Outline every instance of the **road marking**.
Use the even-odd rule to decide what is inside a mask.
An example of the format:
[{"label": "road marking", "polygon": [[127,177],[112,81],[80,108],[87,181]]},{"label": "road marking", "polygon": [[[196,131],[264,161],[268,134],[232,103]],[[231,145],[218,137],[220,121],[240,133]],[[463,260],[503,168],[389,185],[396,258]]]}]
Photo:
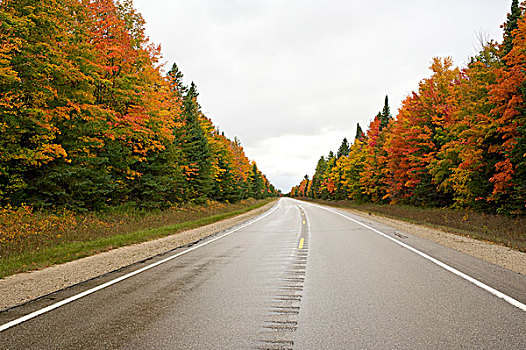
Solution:
[{"label": "road marking", "polygon": [[157,266],[211,243],[227,236],[265,218],[276,210],[279,207],[280,201],[274,207],[265,213],[248,222],[217,237],[211,239],[200,244],[191,247],[181,252],[134,271],[110,281],[58,302],[11,321],[0,326],[0,332],[4,331],[12,327],[48,312],[55,309],[103,289],[117,283]]},{"label": "road marking", "polygon": [[301,238],[299,242],[298,248],[299,250],[303,249],[304,242],[304,238]]},{"label": "road marking", "polygon": [[304,226],[306,222],[304,221],[306,220],[303,220],[303,224]]},{"label": "road marking", "polygon": [[514,306],[526,312],[526,305],[515,299],[501,292],[466,274],[422,252],[378,230],[343,214],[335,210],[318,205],[309,203],[307,204],[321,208],[339,215],[364,227],[380,235],[417,254],[439,266],[456,275],[470,282]]}]

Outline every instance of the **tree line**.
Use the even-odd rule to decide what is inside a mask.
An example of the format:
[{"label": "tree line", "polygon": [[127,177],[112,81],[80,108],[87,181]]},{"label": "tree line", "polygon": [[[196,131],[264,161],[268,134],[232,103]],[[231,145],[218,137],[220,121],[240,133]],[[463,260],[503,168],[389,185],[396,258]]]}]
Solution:
[{"label": "tree line", "polygon": [[403,101],[396,117],[392,118],[387,97],[382,111],[372,120],[366,133],[358,126],[352,146],[345,138],[336,154],[332,153],[319,159],[312,180],[306,175],[302,182],[291,190],[290,196],[326,199],[346,199],[379,203],[397,203],[422,206],[464,208],[482,211],[512,214],[524,214],[526,209],[526,78],[526,1],[520,5],[517,0],[513,0],[511,10],[503,27],[503,41],[499,43],[492,41],[482,43],[481,49],[464,68],[454,67],[451,58],[434,58],[431,67],[431,76],[420,81],[418,89]]},{"label": "tree line", "polygon": [[186,202],[201,202],[211,199],[221,201],[237,201],[248,197],[261,198],[276,195],[276,191],[254,162],[247,158],[238,139],[229,140],[203,113],[197,99],[198,93],[195,84],[185,86],[182,74],[175,63],[166,74],[161,63],[160,47],[150,43],[144,32],[145,21],[134,8],[131,0],[0,0],[0,205],[18,206],[23,203],[42,208],[55,207],[96,210],[130,203],[149,208],[164,207]]}]

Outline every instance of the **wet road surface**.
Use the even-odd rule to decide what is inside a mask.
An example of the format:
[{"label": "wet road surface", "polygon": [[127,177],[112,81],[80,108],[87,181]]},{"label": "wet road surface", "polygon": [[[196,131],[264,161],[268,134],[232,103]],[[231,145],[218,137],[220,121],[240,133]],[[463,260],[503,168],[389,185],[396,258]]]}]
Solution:
[{"label": "wet road surface", "polygon": [[[505,294],[522,306],[526,301],[526,277],[375,222],[369,218],[290,199],[281,199],[273,210],[223,237],[221,233],[192,247],[190,251],[140,273],[0,332],[0,349],[405,349],[442,348],[513,349],[526,348],[526,312],[463,278],[378,233],[382,233],[434,258]],[[60,292],[0,314],[1,325],[151,264],[183,252],[187,247],[172,252]]]}]

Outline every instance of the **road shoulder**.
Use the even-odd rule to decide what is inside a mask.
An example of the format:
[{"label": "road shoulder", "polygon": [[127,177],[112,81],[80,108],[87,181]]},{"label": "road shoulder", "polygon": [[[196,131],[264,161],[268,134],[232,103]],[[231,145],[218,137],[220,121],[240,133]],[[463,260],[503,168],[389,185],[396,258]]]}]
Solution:
[{"label": "road shoulder", "polygon": [[365,218],[368,217],[375,221],[391,227],[402,232],[406,232],[411,234],[431,241],[441,245],[472,256],[526,276],[526,253],[520,252],[504,246],[451,233],[425,226],[385,217],[380,215],[366,213],[358,210],[343,208],[337,208],[340,210],[347,211]]},{"label": "road shoulder", "polygon": [[49,267],[41,270],[13,275],[0,280],[0,311],[15,306],[96,277],[122,268],[177,248],[187,245],[240,224],[257,216],[270,209],[277,201],[273,201],[259,208],[243,214],[205,226],[182,232],[155,240],[120,248],[66,263]]}]

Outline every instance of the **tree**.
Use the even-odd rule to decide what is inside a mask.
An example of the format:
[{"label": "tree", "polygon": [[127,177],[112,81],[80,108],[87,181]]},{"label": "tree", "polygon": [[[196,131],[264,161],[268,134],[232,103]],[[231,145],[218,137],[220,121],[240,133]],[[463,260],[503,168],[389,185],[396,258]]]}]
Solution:
[{"label": "tree", "polygon": [[168,72],[167,77],[171,84],[173,92],[177,95],[175,96],[181,98],[188,92],[188,88],[184,85],[183,80],[183,74],[179,69],[176,63],[174,62],[171,68]]},{"label": "tree", "polygon": [[501,141],[489,150],[501,156],[500,161],[495,164],[495,173],[491,179],[494,184],[493,199],[501,203],[501,210],[523,213],[526,207],[526,87],[526,19],[521,18],[512,41],[512,49],[504,58],[506,65],[496,71],[496,83],[490,87],[490,100],[495,104],[495,108],[490,112],[493,117],[493,124]]},{"label": "tree", "polygon": [[324,178],[323,177],[327,167],[325,157],[321,156],[316,166],[315,172],[312,179],[311,191],[309,195],[310,197],[315,198],[321,198],[322,196],[322,184],[324,180]]},{"label": "tree", "polygon": [[346,137],[344,138],[337,152],[336,158],[339,158],[343,156],[347,156],[350,150],[350,147]]},{"label": "tree", "polygon": [[357,125],[357,129],[355,137],[355,143],[357,139],[358,140],[362,139],[365,135],[362,129],[359,124],[358,122]]},{"label": "tree", "polygon": [[210,171],[211,169],[211,154],[209,144],[201,126],[200,120],[202,117],[199,105],[197,101],[198,94],[194,83],[192,81],[191,85],[183,99],[183,109],[182,113],[184,124],[181,129],[178,139],[183,158],[181,162],[183,171],[186,178],[185,189],[185,199],[192,201],[202,201],[208,197],[211,185]]},{"label": "tree", "polygon": [[512,0],[511,11],[508,13],[506,22],[501,26],[504,30],[503,37],[503,43],[501,46],[501,57],[505,57],[513,48],[513,39],[515,35],[514,31],[518,28],[518,23],[522,16],[522,12],[519,6],[518,0]]},{"label": "tree", "polygon": [[447,194],[440,192],[434,182],[429,169],[438,151],[447,140],[447,136],[444,127],[450,119],[455,104],[451,102],[451,84],[458,80],[459,70],[453,67],[451,58],[442,59],[434,58],[431,68],[434,73],[431,77],[420,82],[418,93],[414,93],[404,100],[396,121],[392,129],[392,135],[387,146],[388,156],[388,165],[390,176],[390,198],[396,201],[401,200],[410,204],[436,206],[447,205],[450,199]]},{"label": "tree", "polygon": [[[65,148],[64,136],[57,124],[69,119],[85,104],[89,105],[91,96],[87,82],[88,78],[82,70],[75,58],[83,54],[89,56],[90,50],[84,51],[78,41],[83,38],[79,30],[73,30],[75,22],[69,11],[77,11],[81,19],[85,10],[78,4],[52,0],[48,1],[5,1],[0,4],[0,13],[2,25],[0,34],[2,38],[1,51],[2,67],[0,71],[1,81],[0,92],[2,99],[0,106],[0,128],[2,136],[0,142],[0,194],[3,204],[37,203],[43,206],[51,204],[50,200],[56,199],[59,204],[64,203],[62,196],[65,190],[50,178],[44,178],[46,174],[71,161],[72,157]],[[48,196],[52,192],[58,195],[53,198]],[[90,67],[89,59],[83,65]]]},{"label": "tree", "polygon": [[463,69],[457,82],[452,85],[452,95],[450,101],[456,101],[457,106],[453,110],[450,118],[444,125],[444,132],[446,136],[443,144],[428,168],[435,182],[441,191],[452,195],[455,207],[474,208],[481,210],[490,211],[489,200],[494,186],[489,180],[494,174],[495,165],[499,160],[499,156],[489,150],[501,143],[490,111],[495,107],[489,98],[489,90],[496,80],[496,71],[502,66],[496,43],[491,42],[484,45],[480,53],[472,58],[467,68]]},{"label": "tree", "polygon": [[303,190],[302,194],[305,198],[306,197],[309,189],[310,180],[308,175],[307,173],[304,177],[304,181],[306,182],[305,188]]},{"label": "tree", "polygon": [[381,114],[372,121],[367,132],[367,136],[364,141],[363,154],[363,164],[362,169],[359,175],[360,177],[361,190],[364,195],[367,195],[368,199],[376,203],[385,201],[388,196],[387,176],[388,172],[387,163],[387,153],[384,147],[387,129],[382,129],[382,123],[384,120]]},{"label": "tree", "polygon": [[264,182],[261,174],[257,167],[256,163],[254,162],[253,161],[251,172],[249,178],[249,193],[250,197],[257,199],[265,198],[264,197]]},{"label": "tree", "polygon": [[384,103],[384,106],[382,110],[379,114],[380,122],[380,126],[379,130],[381,131],[388,126],[392,118],[391,114],[388,100],[388,96],[386,95]]},{"label": "tree", "polygon": [[[175,63],[166,75],[161,72],[160,47],[150,43],[144,33],[144,19],[134,10],[131,0],[47,0],[0,1],[0,201],[0,205],[26,203],[40,207],[65,206],[80,210],[91,209],[99,210],[111,206],[126,204],[158,208],[185,201],[201,201],[206,199],[235,200],[248,197],[248,178],[251,166],[238,141],[233,142],[216,132],[212,122],[204,116],[198,103],[195,84],[188,88],[182,82],[183,75]],[[276,191],[261,173],[264,196]]]},{"label": "tree", "polygon": [[369,200],[369,198],[366,194],[363,189],[361,178],[365,164],[365,159],[366,153],[365,144],[367,140],[365,135],[362,138],[356,139],[352,146],[348,157],[342,158],[344,171],[342,177],[343,185],[347,189],[348,199],[364,202]]}]

